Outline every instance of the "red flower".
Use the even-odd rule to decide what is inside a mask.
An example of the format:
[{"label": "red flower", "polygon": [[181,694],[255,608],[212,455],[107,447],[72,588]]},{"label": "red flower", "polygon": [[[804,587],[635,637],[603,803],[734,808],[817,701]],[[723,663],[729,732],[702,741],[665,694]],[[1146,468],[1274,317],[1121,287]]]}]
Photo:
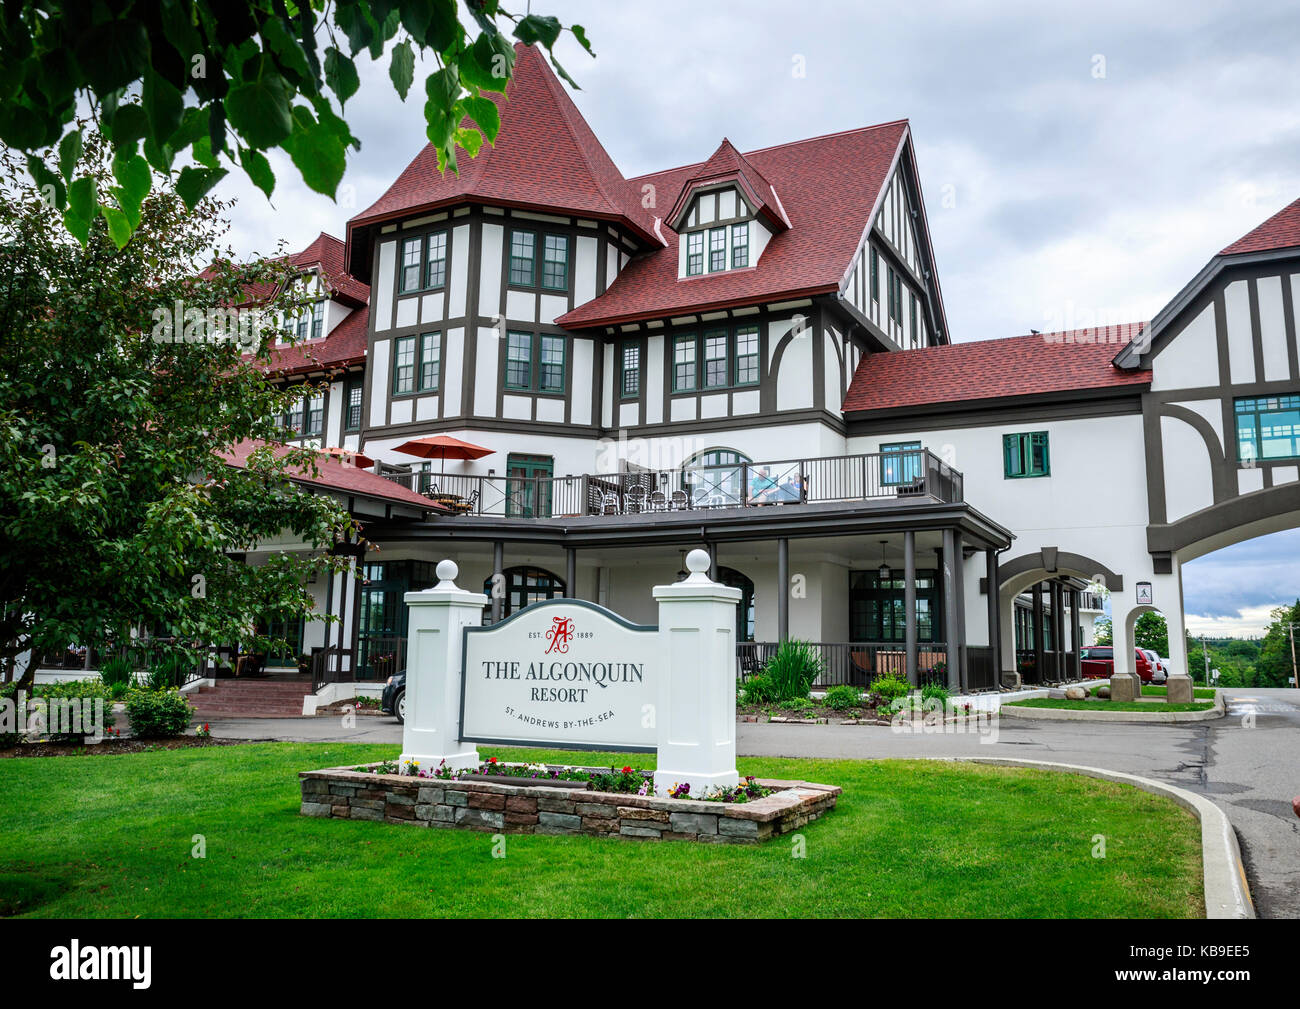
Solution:
[{"label": "red flower", "polygon": [[632,769],[629,765],[622,768],[622,773],[627,774],[632,773]]},{"label": "red flower", "polygon": [[487,762],[494,764],[498,761],[496,757],[489,757]]}]

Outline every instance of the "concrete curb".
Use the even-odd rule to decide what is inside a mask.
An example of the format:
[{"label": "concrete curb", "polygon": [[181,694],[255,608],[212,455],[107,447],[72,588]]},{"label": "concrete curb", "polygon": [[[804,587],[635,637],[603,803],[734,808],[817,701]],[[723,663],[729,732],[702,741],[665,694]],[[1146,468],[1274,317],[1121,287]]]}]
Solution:
[{"label": "concrete curb", "polygon": [[999,766],[1033,768],[1076,774],[1129,785],[1150,793],[1168,797],[1198,817],[1201,826],[1204,898],[1207,919],[1247,919],[1256,917],[1236,834],[1226,814],[1210,800],[1184,789],[1139,776],[1088,766],[1010,758],[928,758],[958,762],[967,762]]},{"label": "concrete curb", "polygon": [[1142,711],[1118,711],[1041,708],[1027,708],[1004,704],[998,709],[1002,717],[1044,720],[1065,720],[1159,724],[1198,722],[1220,718],[1227,714],[1226,702],[1222,691],[1217,691],[1212,708],[1201,711],[1180,712],[1162,711],[1157,705],[1150,713]]}]

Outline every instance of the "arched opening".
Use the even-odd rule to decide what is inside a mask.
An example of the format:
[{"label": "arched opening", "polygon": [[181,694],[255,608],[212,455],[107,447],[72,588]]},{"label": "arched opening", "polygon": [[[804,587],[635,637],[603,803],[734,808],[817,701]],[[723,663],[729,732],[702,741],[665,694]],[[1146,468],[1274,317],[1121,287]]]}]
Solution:
[{"label": "arched opening", "polygon": [[701,507],[716,507],[739,506],[745,504],[745,469],[753,460],[737,450],[724,447],[714,447],[698,452],[682,464],[682,481],[695,505]]},{"label": "arched opening", "polygon": [[739,589],[742,594],[737,610],[736,642],[751,641],[755,640],[755,591],[754,582],[744,574],[734,569],[726,567],[718,567],[717,579],[721,584]]},{"label": "arched opening", "polygon": [[[533,603],[565,596],[566,584],[561,577],[545,569],[533,566],[518,566],[504,569],[499,590],[502,595],[502,608],[501,615],[503,619]],[[484,613],[484,623],[491,622],[491,603],[494,591],[494,576],[489,576],[484,582],[484,592],[488,600]]]}]

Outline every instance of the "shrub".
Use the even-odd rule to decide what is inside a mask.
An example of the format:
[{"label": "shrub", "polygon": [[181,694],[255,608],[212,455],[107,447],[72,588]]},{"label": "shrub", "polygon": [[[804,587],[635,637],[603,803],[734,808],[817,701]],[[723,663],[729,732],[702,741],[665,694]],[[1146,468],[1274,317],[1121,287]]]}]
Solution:
[{"label": "shrub", "polygon": [[762,675],[769,680],[776,695],[773,700],[786,701],[798,698],[808,698],[812,685],[822,675],[823,667],[821,656],[808,642],[788,640],[780,644],[775,654],[767,661]]},{"label": "shrub", "polygon": [[151,664],[147,680],[149,689],[159,691],[181,686],[187,677],[191,664],[189,657],[178,651],[162,655]]},{"label": "shrub", "polygon": [[762,674],[758,674],[750,677],[743,685],[743,698],[745,703],[758,704],[772,703],[778,700],[775,688],[770,678]]},{"label": "shrub", "polygon": [[[18,708],[17,688],[16,683],[0,688],[0,716],[7,720],[12,717],[12,724],[0,724],[0,749],[7,749],[17,745],[23,740],[26,721],[26,711]],[[9,705],[13,705],[13,715],[9,715]]]},{"label": "shrub", "polygon": [[945,686],[935,683],[924,685],[921,692],[922,701],[927,701],[933,699],[937,699],[946,710],[950,702],[950,694]]},{"label": "shrub", "polygon": [[871,692],[878,694],[883,702],[887,705],[900,698],[907,696],[911,690],[910,684],[891,673],[877,677],[870,685]]},{"label": "shrub", "polygon": [[133,735],[142,738],[167,738],[181,735],[188,726],[194,709],[189,701],[175,688],[159,691],[136,688],[127,694],[126,708]]},{"label": "shrub", "polygon": [[117,685],[130,685],[134,674],[133,665],[129,658],[124,655],[117,654],[109,656],[100,663],[99,673],[101,682],[111,691]]},{"label": "shrub", "polygon": [[[102,729],[106,735],[113,728],[115,719],[112,708],[113,699],[111,689],[100,680],[68,680],[36,687],[33,692],[34,697],[44,702],[45,712],[43,722],[49,739],[54,742],[80,742],[84,736],[93,734],[95,705],[97,701],[102,703]],[[80,732],[49,731],[57,727],[51,715],[51,702],[67,702],[62,709],[68,718],[80,716]],[[62,722],[60,727],[70,727],[67,722]]]},{"label": "shrub", "polygon": [[830,687],[827,691],[823,702],[825,706],[834,710],[840,710],[849,709],[861,706],[863,699],[862,692],[857,688],[850,685],[838,685]]}]

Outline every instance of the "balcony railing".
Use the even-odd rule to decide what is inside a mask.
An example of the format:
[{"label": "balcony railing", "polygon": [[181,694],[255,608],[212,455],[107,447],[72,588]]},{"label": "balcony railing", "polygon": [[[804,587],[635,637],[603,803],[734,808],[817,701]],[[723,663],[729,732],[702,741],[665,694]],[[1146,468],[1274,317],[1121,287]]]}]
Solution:
[{"label": "balcony railing", "polygon": [[953,503],[963,501],[963,476],[927,449],[789,460],[689,467],[675,470],[638,470],[620,473],[555,476],[487,476],[408,471],[384,473],[388,479],[438,502],[454,513],[529,518],[574,517],[823,503],[920,499],[932,502]]}]

